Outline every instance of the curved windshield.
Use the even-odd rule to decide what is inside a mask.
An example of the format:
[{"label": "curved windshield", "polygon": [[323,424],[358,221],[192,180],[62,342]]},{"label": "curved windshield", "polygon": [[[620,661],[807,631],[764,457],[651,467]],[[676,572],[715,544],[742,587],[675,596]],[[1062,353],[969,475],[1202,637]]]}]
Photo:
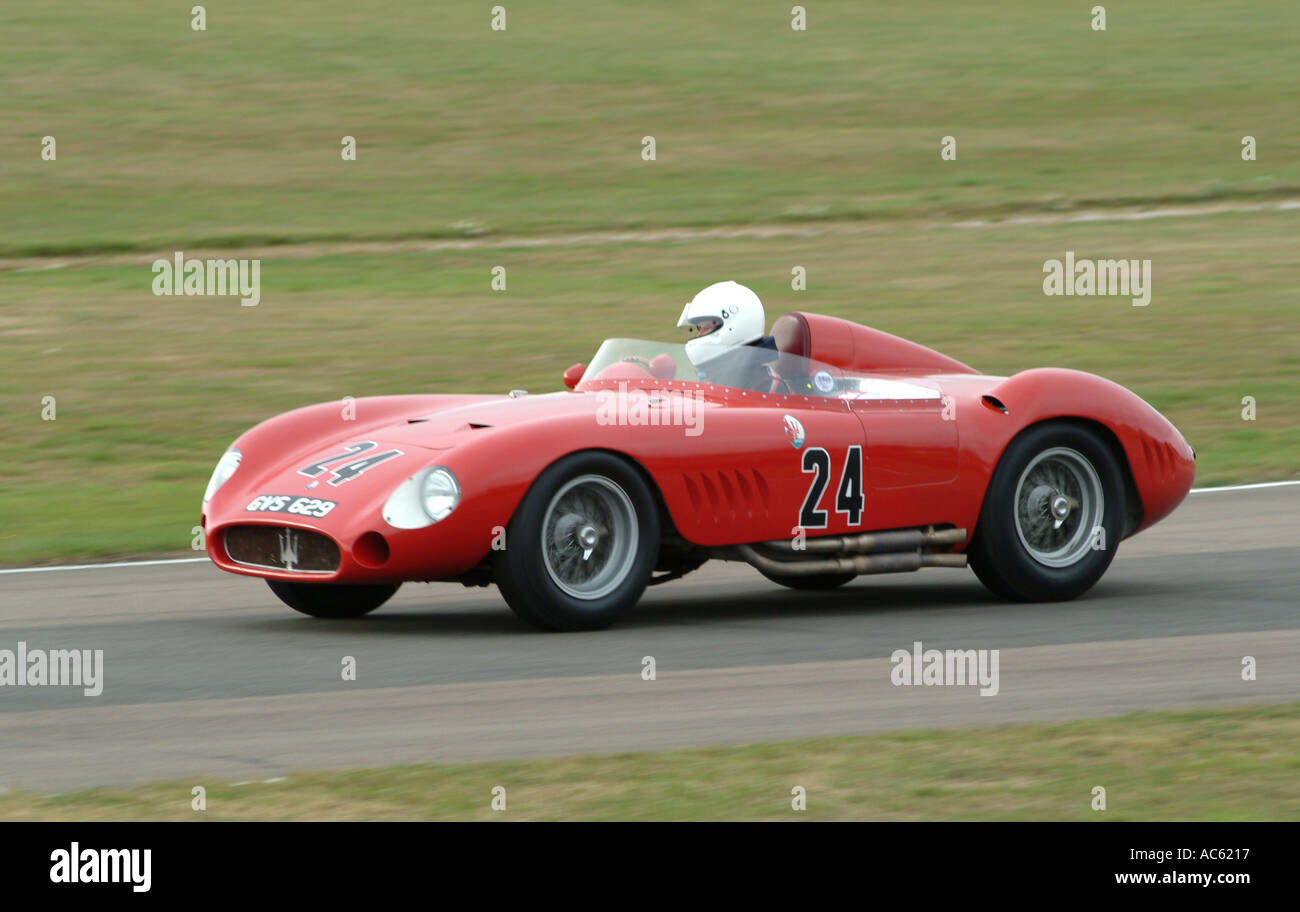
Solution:
[{"label": "curved windshield", "polygon": [[685,380],[760,392],[836,397],[850,395],[860,387],[857,378],[846,377],[842,369],[806,358],[759,346],[741,346],[733,348],[698,366],[692,363],[683,344],[657,342],[633,339],[610,339],[602,343],[585,372],[578,388],[609,381]]}]

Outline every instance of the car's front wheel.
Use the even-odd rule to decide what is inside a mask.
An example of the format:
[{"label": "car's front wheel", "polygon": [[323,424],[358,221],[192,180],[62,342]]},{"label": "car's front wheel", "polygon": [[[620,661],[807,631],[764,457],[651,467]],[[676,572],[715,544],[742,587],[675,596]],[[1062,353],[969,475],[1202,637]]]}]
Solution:
[{"label": "car's front wheel", "polygon": [[294,582],[268,579],[267,583],[273,592],[287,605],[295,610],[314,617],[335,619],[359,617],[376,609],[391,597],[401,584],[341,584]]},{"label": "car's front wheel", "polygon": [[659,518],[651,490],[634,467],[608,452],[577,453],[558,461],[540,474],[521,502],[506,531],[505,548],[493,554],[494,577],[505,600],[520,618],[541,629],[569,631],[596,629],[609,625],[639,600],[652,573],[659,546]]},{"label": "car's front wheel", "polygon": [[999,461],[986,492],[976,532],[968,550],[970,566],[989,589],[1005,598],[1032,601],[1069,600],[1092,588],[1108,568],[1122,534],[1125,511],[1123,474],[1118,460],[1101,434],[1085,425],[1061,421],[1034,425],[1013,440]]}]

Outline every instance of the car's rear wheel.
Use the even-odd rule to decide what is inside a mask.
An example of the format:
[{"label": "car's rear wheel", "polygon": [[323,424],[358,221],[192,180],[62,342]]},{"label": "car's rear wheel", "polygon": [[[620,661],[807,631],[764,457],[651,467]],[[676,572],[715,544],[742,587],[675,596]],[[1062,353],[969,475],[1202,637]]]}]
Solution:
[{"label": "car's rear wheel", "polygon": [[998,464],[986,492],[979,522],[968,552],[971,568],[989,589],[1005,598],[1032,601],[1070,600],[1088,590],[1101,578],[1112,560],[1123,529],[1125,491],[1120,464],[1104,438],[1086,425],[1062,421],[1039,424],[1022,433],[1008,446]]},{"label": "car's rear wheel", "polygon": [[787,575],[770,573],[764,570],[759,570],[762,575],[773,582],[793,589],[805,591],[822,591],[839,588],[857,577],[855,573],[831,573],[811,575]]},{"label": "car's rear wheel", "polygon": [[268,579],[267,583],[273,592],[287,605],[295,610],[314,617],[335,619],[359,617],[376,609],[391,597],[401,584],[342,584],[295,582]]},{"label": "car's rear wheel", "polygon": [[568,631],[596,629],[609,625],[638,601],[652,573],[659,545],[659,524],[655,501],[647,484],[631,465],[610,453],[592,452],[569,455],[544,471],[529,489],[506,530],[506,547],[494,554],[494,577],[504,598],[517,615],[530,624],[543,629]]}]

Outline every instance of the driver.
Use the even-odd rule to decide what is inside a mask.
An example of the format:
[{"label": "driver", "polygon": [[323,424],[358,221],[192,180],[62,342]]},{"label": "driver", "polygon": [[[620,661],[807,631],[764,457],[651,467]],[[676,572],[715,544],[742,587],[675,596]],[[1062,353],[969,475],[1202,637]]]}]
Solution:
[{"label": "driver", "polygon": [[[764,335],[765,313],[759,297],[750,289],[733,281],[724,281],[703,288],[684,308],[677,327],[691,329],[695,334],[685,345],[686,352],[701,380],[719,385],[752,390],[767,389],[775,378],[766,366],[776,359],[777,347],[774,338]],[[762,350],[774,352],[773,356],[767,357]]]}]

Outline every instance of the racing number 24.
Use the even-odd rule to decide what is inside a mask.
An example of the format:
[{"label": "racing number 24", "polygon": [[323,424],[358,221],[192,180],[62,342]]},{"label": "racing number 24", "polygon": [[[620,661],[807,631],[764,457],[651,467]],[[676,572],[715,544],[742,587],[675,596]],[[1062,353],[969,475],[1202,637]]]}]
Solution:
[{"label": "racing number 24", "polygon": [[[394,449],[350,461],[333,469],[328,484],[335,487],[353,479],[368,469],[388,460],[403,455],[402,451]],[[345,447],[345,452],[328,457],[299,469],[297,473],[311,478],[315,478],[327,471],[327,466],[375,449],[378,445],[372,441],[362,441]]]},{"label": "racing number 24", "polygon": [[[802,453],[801,472],[814,475],[799,515],[799,526],[812,529],[826,528],[828,524],[828,512],[817,507],[829,482],[831,471],[831,457],[825,449],[811,446]],[[861,525],[864,506],[861,445],[852,445],[848,448],[835,500],[835,513],[847,515],[849,527]]]}]

